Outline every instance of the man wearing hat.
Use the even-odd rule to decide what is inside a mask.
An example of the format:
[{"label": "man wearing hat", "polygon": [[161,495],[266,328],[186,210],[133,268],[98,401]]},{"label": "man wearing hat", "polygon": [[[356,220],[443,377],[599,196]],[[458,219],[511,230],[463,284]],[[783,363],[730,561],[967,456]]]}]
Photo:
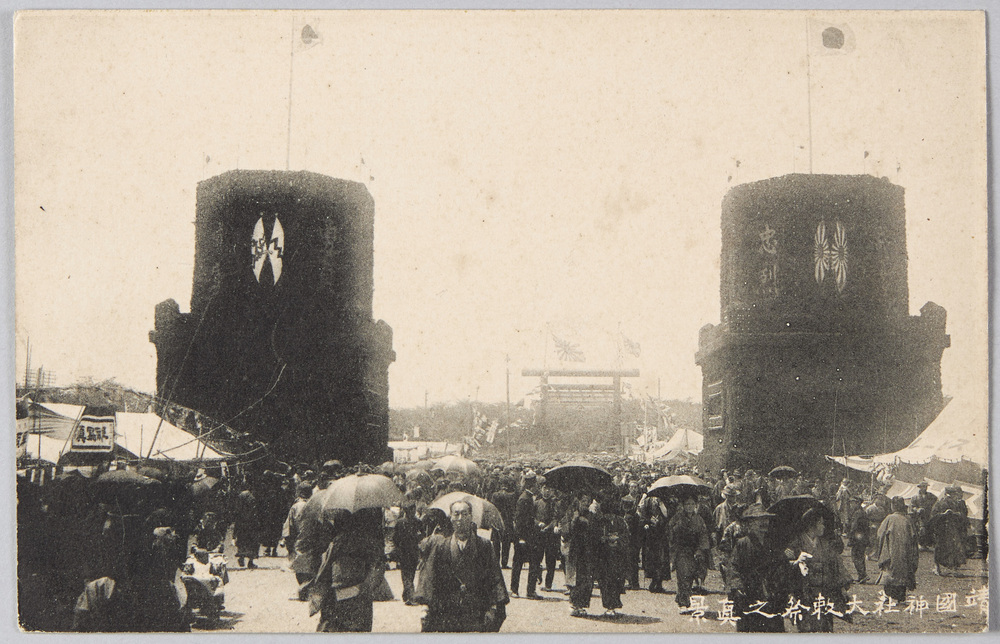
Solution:
[{"label": "man wearing hat", "polygon": [[784,609],[784,599],[777,590],[781,586],[776,577],[783,566],[779,554],[775,553],[766,540],[771,518],[776,516],[765,511],[760,503],[748,507],[740,517],[744,535],[737,540],[733,548],[727,583],[729,588],[729,599],[733,602],[734,614],[740,618],[736,625],[738,632],[784,632],[784,622],[781,616]]},{"label": "man wearing hat", "polygon": [[940,567],[956,569],[961,567],[966,563],[965,540],[968,529],[968,508],[963,498],[962,487],[954,484],[946,488],[944,497],[937,501],[931,512],[935,545],[935,573],[944,577]]},{"label": "man wearing hat", "polygon": [[514,552],[511,576],[511,594],[517,596],[521,571],[524,564],[528,563],[528,576],[526,597],[530,599],[542,599],[535,590],[541,576],[541,526],[536,519],[536,502],[537,476],[531,469],[524,473],[524,489],[516,504],[514,520]]},{"label": "man wearing hat", "polygon": [[327,488],[335,480],[339,479],[343,474],[343,466],[340,460],[332,459],[325,462],[321,469],[319,479],[314,490],[314,493]]},{"label": "man wearing hat", "polygon": [[878,530],[877,537],[878,541],[877,558],[880,569],[879,582],[883,584],[885,595],[901,603],[906,600],[907,591],[916,589],[916,573],[918,561],[918,552],[913,525],[908,518],[905,500],[901,497],[894,497],[891,501],[892,512],[883,521]]},{"label": "man wearing hat", "polygon": [[727,485],[722,492],[723,499],[722,503],[718,504],[714,511],[714,529],[716,536],[716,541],[720,540],[723,532],[730,523],[736,519],[737,511],[737,499],[741,493],[735,485]]}]

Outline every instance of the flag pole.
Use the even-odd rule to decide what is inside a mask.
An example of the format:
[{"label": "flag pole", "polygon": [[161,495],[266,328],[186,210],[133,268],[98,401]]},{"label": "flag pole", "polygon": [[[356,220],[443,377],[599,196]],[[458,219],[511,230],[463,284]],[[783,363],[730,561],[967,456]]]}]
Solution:
[{"label": "flag pole", "polygon": [[811,72],[810,29],[811,25],[808,16],[806,19],[806,35],[807,73],[807,107],[808,129],[809,164],[808,169],[810,175],[813,171],[813,133],[811,113]]},{"label": "flag pole", "polygon": [[293,14],[292,21],[290,52],[289,84],[288,97],[288,106],[286,138],[286,171],[290,170],[290,146],[292,103],[293,71],[295,40],[295,19]]}]

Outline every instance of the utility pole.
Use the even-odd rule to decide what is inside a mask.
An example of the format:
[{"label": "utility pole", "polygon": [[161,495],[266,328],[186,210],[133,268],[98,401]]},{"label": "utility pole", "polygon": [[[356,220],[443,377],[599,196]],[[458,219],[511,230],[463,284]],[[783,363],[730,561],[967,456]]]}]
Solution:
[{"label": "utility pole", "polygon": [[24,388],[27,389],[29,385],[30,369],[30,360],[31,356],[30,349],[31,348],[30,341],[30,336],[26,341],[26,358],[25,373]]},{"label": "utility pole", "polygon": [[507,438],[507,445],[508,459],[511,459],[511,440],[510,436],[511,426],[510,388],[510,361],[509,354],[506,354],[505,358],[506,366],[506,422],[507,426],[506,430]]},{"label": "utility pole", "polygon": [[292,102],[293,80],[294,58],[296,38],[295,19],[293,14],[292,23],[292,28],[290,52],[289,84],[288,97],[288,111],[287,130],[286,153],[286,171],[290,170],[291,125],[292,121]]},{"label": "utility pole", "polygon": [[663,425],[662,429],[666,431],[666,420],[663,408],[663,403],[661,395],[661,378],[657,377],[657,403],[658,407],[657,414],[657,434],[656,439],[660,440],[660,434],[661,424]]}]

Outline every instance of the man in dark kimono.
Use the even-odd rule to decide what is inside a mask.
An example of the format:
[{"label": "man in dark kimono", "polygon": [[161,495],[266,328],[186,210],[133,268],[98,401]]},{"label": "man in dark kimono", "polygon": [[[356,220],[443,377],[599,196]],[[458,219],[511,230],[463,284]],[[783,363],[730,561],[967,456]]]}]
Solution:
[{"label": "man in dark kimono", "polygon": [[945,496],[933,506],[931,521],[935,544],[935,573],[942,576],[941,567],[956,569],[962,567],[966,561],[965,540],[968,529],[968,508],[964,501],[961,486],[953,485],[945,489]]},{"label": "man in dark kimono", "polygon": [[406,605],[415,605],[414,596],[414,580],[419,561],[419,544],[423,537],[423,525],[416,517],[416,505],[412,500],[408,500],[402,507],[402,515],[396,523],[394,533],[394,538],[396,558],[401,574],[402,589],[402,599]]},{"label": "man in dark kimono", "polygon": [[528,575],[526,597],[530,599],[541,599],[535,590],[541,576],[541,526],[536,519],[536,500],[537,478],[534,472],[530,470],[524,474],[524,490],[518,499],[515,511],[514,524],[515,538],[513,564],[511,576],[511,594],[518,595],[521,571],[524,564],[528,563]]},{"label": "man in dark kimono", "polygon": [[620,501],[611,493],[596,508],[593,529],[596,532],[594,542],[597,557],[595,575],[600,587],[601,597],[606,616],[614,617],[618,615],[618,610],[622,608],[621,596],[625,591],[625,581],[628,571],[629,533],[626,521],[620,514]]},{"label": "man in dark kimono", "polygon": [[683,614],[690,611],[690,599],[694,582],[709,554],[710,546],[709,530],[699,513],[698,500],[692,496],[684,500],[681,510],[670,521],[669,536],[674,566],[677,576],[677,593],[675,599]]},{"label": "man in dark kimono", "polygon": [[662,583],[671,579],[670,562],[670,550],[671,546],[668,536],[669,521],[672,515],[667,503],[655,496],[647,495],[641,500],[638,513],[643,520],[643,538],[642,558],[644,574],[649,583],[648,590],[654,593],[665,593]]},{"label": "man in dark kimono", "polygon": [[621,503],[622,515],[627,526],[629,537],[629,545],[627,555],[627,567],[626,588],[634,590],[639,589],[639,564],[642,546],[643,528],[643,522],[636,510],[636,506],[639,496],[636,491],[630,490],[630,494],[623,498]]},{"label": "man in dark kimono", "polygon": [[928,491],[928,486],[927,482],[922,482],[918,484],[918,494],[911,499],[911,505],[918,535],[918,542],[921,547],[930,547],[933,543],[933,539],[932,534],[928,527],[929,522],[934,505],[937,503],[938,499],[936,495]]},{"label": "man in dark kimono", "polygon": [[233,532],[237,553],[238,564],[243,568],[245,559],[247,568],[252,569],[256,568],[255,561],[258,555],[261,541],[261,519],[256,498],[249,489],[244,489],[239,494],[235,502]]},{"label": "man in dark kimono", "polygon": [[736,625],[738,632],[784,632],[783,610],[786,596],[779,593],[782,562],[779,555],[766,540],[770,520],[774,515],[766,512],[761,504],[755,504],[745,510],[740,519],[743,535],[735,540],[728,566],[727,584],[729,588],[729,598],[733,603],[734,614],[740,618]]},{"label": "man in dark kimono", "polygon": [[867,576],[866,554],[870,543],[870,521],[868,515],[862,508],[862,501],[860,497],[851,497],[849,504],[848,545],[851,549],[852,560],[857,574],[857,583],[867,583]]},{"label": "man in dark kimono", "polygon": [[546,485],[542,485],[540,498],[536,500],[536,520],[540,526],[539,535],[540,550],[539,557],[540,561],[544,558],[545,572],[543,589],[551,592],[560,553],[560,538],[555,528],[559,521],[558,509],[553,488]]},{"label": "man in dark kimono", "polygon": [[469,502],[458,500],[450,507],[453,532],[449,537],[437,534],[430,537],[429,548],[421,570],[415,597],[417,602],[428,606],[428,611],[422,622],[422,632],[498,632],[506,616],[505,606],[509,601],[501,571],[491,543],[476,534],[472,518],[472,509]]},{"label": "man in dark kimono", "polygon": [[511,546],[514,541],[513,536],[513,530],[515,510],[517,499],[514,494],[514,483],[509,477],[504,476],[497,491],[492,494],[489,500],[497,507],[504,522],[504,530],[494,529],[492,537],[502,569],[510,568],[510,554]]}]

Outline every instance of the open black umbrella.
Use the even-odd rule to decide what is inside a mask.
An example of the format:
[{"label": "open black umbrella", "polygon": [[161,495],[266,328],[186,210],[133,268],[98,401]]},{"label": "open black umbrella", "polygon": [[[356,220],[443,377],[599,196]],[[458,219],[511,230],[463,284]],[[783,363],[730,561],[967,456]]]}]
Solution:
[{"label": "open black umbrella", "polygon": [[710,491],[711,487],[707,483],[696,477],[685,475],[675,475],[660,478],[651,485],[647,493],[651,495],[663,498],[664,497],[675,496],[679,497],[686,496],[695,496],[701,492]]},{"label": "open black umbrella", "polygon": [[149,498],[150,493],[159,490],[163,484],[156,479],[144,476],[133,470],[113,470],[100,475],[93,484],[97,500],[125,505],[137,504],[141,498]]},{"label": "open black umbrella", "polygon": [[556,489],[567,492],[584,489],[600,489],[612,484],[612,475],[605,469],[586,461],[572,461],[554,467],[544,473],[546,484]]},{"label": "open black umbrella", "polygon": [[824,518],[826,534],[834,534],[836,527],[836,514],[817,498],[810,495],[798,495],[784,498],[771,505],[766,511],[775,515],[770,524],[770,537],[775,547],[782,548],[802,529],[801,521],[804,514],[809,510],[815,508]]},{"label": "open black umbrella", "polygon": [[779,479],[791,478],[798,476],[798,471],[789,466],[777,466],[769,472],[768,476]]},{"label": "open black umbrella", "polygon": [[97,479],[97,483],[103,486],[129,485],[136,486],[147,486],[160,484],[159,480],[145,476],[133,470],[113,470],[101,474]]}]

